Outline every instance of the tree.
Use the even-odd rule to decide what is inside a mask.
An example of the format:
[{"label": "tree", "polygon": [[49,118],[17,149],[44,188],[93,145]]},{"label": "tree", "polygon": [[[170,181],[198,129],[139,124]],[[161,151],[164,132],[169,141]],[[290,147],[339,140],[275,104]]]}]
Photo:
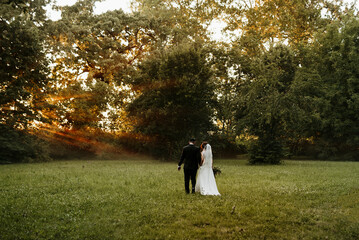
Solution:
[{"label": "tree", "polygon": [[135,123],[135,130],[142,135],[143,138],[149,140],[150,146],[147,146],[153,154],[165,158],[173,158],[178,157],[178,152],[182,145],[191,137],[203,138],[212,129],[213,125],[211,119],[214,96],[211,72],[210,68],[206,60],[206,56],[205,52],[200,44],[192,43],[184,43],[167,50],[159,51],[155,54],[151,56],[139,66],[139,74],[133,81],[133,88],[137,90],[138,94],[134,101],[130,103],[128,110],[129,116],[133,118]]},{"label": "tree", "polygon": [[[340,11],[341,1],[313,0],[306,1],[300,0],[274,0],[270,1],[264,0],[244,0],[239,3],[233,0],[231,4],[227,4],[225,10],[227,17],[223,19],[229,24],[226,29],[232,31],[237,39],[234,43],[240,46],[243,54],[255,56],[257,53],[266,49],[270,46],[277,43],[285,43],[295,48],[304,43],[306,44],[312,40],[315,32],[340,15]],[[326,13],[324,17],[322,13]]]},{"label": "tree", "polygon": [[243,146],[239,146],[237,143],[237,122],[235,117],[236,109],[236,102],[238,95],[238,88],[239,82],[234,72],[234,67],[235,63],[233,61],[236,56],[227,44],[210,43],[210,49],[208,54],[211,56],[208,60],[213,72],[213,80],[215,88],[216,101],[213,107],[213,117],[215,124],[215,128],[208,140],[211,142],[215,155],[231,157],[236,155],[244,150]]},{"label": "tree", "polygon": [[250,163],[268,163],[275,164],[279,163],[283,154],[283,141],[282,137],[286,135],[287,126],[290,122],[291,105],[292,101],[290,94],[291,85],[294,80],[297,65],[295,61],[293,53],[288,47],[282,46],[277,46],[264,53],[248,66],[243,66],[242,70],[244,75],[242,78],[243,83],[239,90],[240,92],[238,104],[237,119],[239,123],[239,129],[242,129],[244,133],[254,137],[252,144],[249,149],[250,157]]},{"label": "tree", "polygon": [[[126,106],[143,93],[129,84],[135,75],[144,57],[151,55],[156,55],[156,49],[163,51],[183,41],[194,41],[194,39],[206,39],[205,33],[201,24],[199,11],[204,10],[197,5],[196,17],[192,17],[193,10],[189,3],[194,1],[183,1],[176,7],[169,1],[143,1],[142,5],[137,8],[138,12],[126,14],[121,11],[112,11],[99,15],[93,15],[93,6],[96,1],[90,0],[83,0],[76,3],[72,6],[62,7],[62,19],[52,24],[49,28],[49,45],[54,53],[52,61],[54,65],[52,73],[54,81],[51,85],[54,94],[48,99],[59,107],[54,114],[49,112],[61,125],[71,129],[86,130],[103,126],[110,127],[116,130],[130,132],[133,128],[132,123],[127,120]],[[157,11],[153,11],[154,3],[158,3],[156,7]],[[201,2],[201,6],[206,7],[205,2]],[[110,117],[105,117],[104,112]],[[141,121],[136,119],[131,122]]]},{"label": "tree", "polygon": [[[340,19],[341,13],[341,1],[280,1],[243,1],[243,5],[230,4],[226,6],[226,13],[231,15],[226,18],[228,25],[226,30],[233,30],[237,35],[237,39],[233,43],[232,52],[228,65],[233,69],[238,81],[233,85],[239,95],[236,118],[238,122],[238,132],[251,138],[251,162],[267,162],[278,163],[283,153],[284,147],[289,146],[291,152],[298,152],[299,143],[317,135],[322,119],[319,109],[325,105],[322,96],[323,90],[321,86],[323,80],[318,73],[315,67],[309,64],[313,48],[311,44],[315,39],[314,33],[335,19]],[[254,135],[258,140],[252,140]]]},{"label": "tree", "polygon": [[135,0],[133,5],[140,14],[156,24],[155,28],[159,30],[161,42],[160,42],[162,46],[170,46],[181,42],[185,40],[201,39],[203,41],[209,41],[208,32],[208,28],[214,19],[219,19],[228,0],[178,0],[174,1],[170,0]]},{"label": "tree", "polygon": [[46,23],[46,19],[44,6],[49,2],[45,0],[29,1],[2,1],[0,5],[0,81],[0,138],[1,152],[0,159],[8,161],[21,161],[27,157],[32,158],[39,157],[30,151],[37,152],[33,148],[41,149],[31,140],[27,141],[23,139],[26,134],[25,131],[34,120],[42,121],[42,118],[40,110],[46,107],[45,99],[46,95],[46,88],[48,80],[48,72],[47,61],[44,49],[44,43],[45,37],[43,29]]},{"label": "tree", "polygon": [[39,119],[38,110],[41,105],[45,95],[44,93],[48,79],[47,75],[48,71],[47,65],[47,61],[43,47],[44,39],[42,32],[45,19],[45,12],[43,8],[47,1],[7,1],[7,3],[2,2],[0,6],[1,15],[0,20],[1,35],[0,38],[0,61],[0,76],[1,80],[0,97],[0,123],[5,124],[12,128],[26,128],[30,121],[35,119]]},{"label": "tree", "polygon": [[[53,64],[52,73],[54,80],[52,84],[54,101],[59,107],[56,120],[62,125],[70,128],[83,129],[87,127],[102,127],[106,121],[106,126],[116,130],[125,130],[127,126],[121,125],[118,119],[123,118],[123,113],[126,103],[129,99],[131,91],[126,79],[134,73],[136,64],[153,49],[158,39],[156,32],[152,27],[153,23],[136,13],[132,14],[126,14],[121,10],[111,11],[98,15],[93,14],[94,1],[90,0],[77,1],[73,6],[62,7],[62,19],[52,23],[48,30],[49,34],[49,45],[53,52]],[[105,117],[105,111],[109,118]]]},{"label": "tree", "polygon": [[335,21],[327,26],[318,36],[315,43],[314,52],[316,56],[315,60],[312,64],[324,82],[325,93],[322,95],[326,103],[320,112],[323,121],[318,138],[322,141],[322,145],[321,158],[332,157],[344,153],[348,153],[347,159],[358,160],[358,156],[357,149],[359,145],[359,79],[358,65],[359,63],[359,22],[358,17],[349,11],[342,21]]}]

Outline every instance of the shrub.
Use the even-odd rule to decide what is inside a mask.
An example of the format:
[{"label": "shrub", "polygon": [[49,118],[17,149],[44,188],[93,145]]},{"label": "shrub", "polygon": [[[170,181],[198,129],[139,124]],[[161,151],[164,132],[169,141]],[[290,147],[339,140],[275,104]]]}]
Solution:
[{"label": "shrub", "polygon": [[280,141],[273,139],[257,139],[259,140],[254,140],[251,142],[248,150],[249,154],[249,163],[252,164],[279,164],[281,163],[281,159],[284,155],[284,150],[282,145]]},{"label": "shrub", "polygon": [[5,125],[0,125],[0,162],[4,163],[33,162],[37,162],[48,161],[51,159],[49,155],[49,147],[47,143],[41,139],[34,135],[30,134],[24,130],[13,129]]}]

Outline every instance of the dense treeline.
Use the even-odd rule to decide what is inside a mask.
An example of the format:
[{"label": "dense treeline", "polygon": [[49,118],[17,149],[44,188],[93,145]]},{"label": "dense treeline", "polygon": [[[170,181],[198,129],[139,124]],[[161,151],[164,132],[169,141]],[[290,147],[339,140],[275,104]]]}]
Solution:
[{"label": "dense treeline", "polygon": [[[45,6],[51,2],[47,0],[16,0],[0,2],[0,80],[0,161],[5,162],[41,161],[49,159],[99,156],[103,158],[125,153],[142,153],[165,159],[177,159],[182,147],[190,137],[210,141],[219,157],[248,153],[250,163],[280,163],[281,158],[300,155],[322,159],[359,160],[359,20],[355,6],[346,6],[341,1],[323,0],[297,1],[293,0],[254,1],[216,0],[180,0],[176,1],[134,0],[132,14],[117,10],[97,15],[93,11],[96,0],[81,0],[70,6],[56,7],[62,14],[60,20],[52,21],[46,17]],[[211,37],[210,30],[212,21],[227,23],[222,33],[228,37],[225,42]]]}]

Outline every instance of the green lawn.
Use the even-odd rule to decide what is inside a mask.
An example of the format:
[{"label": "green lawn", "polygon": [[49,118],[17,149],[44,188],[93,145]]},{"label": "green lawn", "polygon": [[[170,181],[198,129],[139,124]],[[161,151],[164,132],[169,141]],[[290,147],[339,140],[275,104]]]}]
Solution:
[{"label": "green lawn", "polygon": [[166,163],[150,160],[128,160],[126,161],[73,161],[32,164],[0,165],[0,239],[234,239],[359,239],[359,163],[349,162],[285,161],[283,165],[273,166],[249,166],[242,160],[217,160],[214,164],[222,169],[222,174],[216,178],[221,197],[193,195],[186,195],[184,191],[183,172],[177,172],[176,163]]}]

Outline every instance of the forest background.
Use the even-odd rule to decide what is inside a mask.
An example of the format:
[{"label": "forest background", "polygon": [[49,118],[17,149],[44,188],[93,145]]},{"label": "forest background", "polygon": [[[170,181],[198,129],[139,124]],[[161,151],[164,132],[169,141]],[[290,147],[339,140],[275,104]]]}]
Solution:
[{"label": "forest background", "polygon": [[[59,20],[51,20],[46,14],[46,8],[53,2],[49,0],[3,0],[0,6],[0,162],[24,162],[47,161],[52,159],[95,158],[107,159],[130,154],[144,154],[165,160],[176,160],[189,138],[194,137],[200,142],[205,140],[211,142],[215,155],[224,158],[248,153],[249,163],[280,163],[281,159],[302,156],[314,159],[347,160],[357,161],[359,157],[359,21],[356,4],[347,4],[338,0],[161,0],[132,0],[132,11],[113,10],[98,14],[93,13],[96,0],[81,0],[70,6],[54,6],[62,14]],[[224,24],[222,39],[213,39],[210,28],[214,20]]]}]

